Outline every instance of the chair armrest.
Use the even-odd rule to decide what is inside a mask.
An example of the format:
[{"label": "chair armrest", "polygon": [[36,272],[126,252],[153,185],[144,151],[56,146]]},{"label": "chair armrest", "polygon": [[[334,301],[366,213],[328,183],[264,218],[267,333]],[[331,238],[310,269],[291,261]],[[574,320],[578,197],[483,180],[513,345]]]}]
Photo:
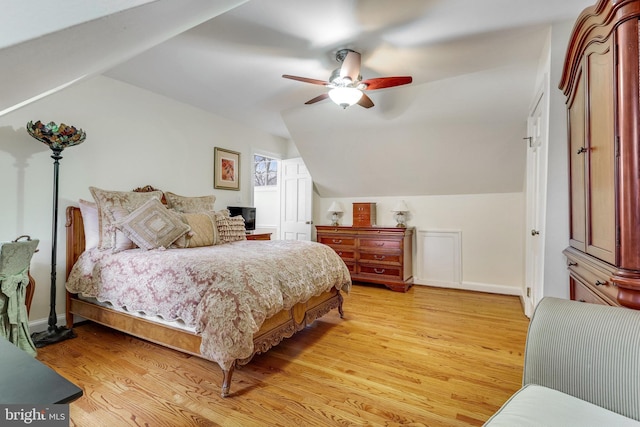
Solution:
[{"label": "chair armrest", "polygon": [[527,337],[523,384],[536,384],[555,389],[634,419],[640,421],[640,312],[626,308],[605,306],[547,297],[540,302],[532,318]]}]

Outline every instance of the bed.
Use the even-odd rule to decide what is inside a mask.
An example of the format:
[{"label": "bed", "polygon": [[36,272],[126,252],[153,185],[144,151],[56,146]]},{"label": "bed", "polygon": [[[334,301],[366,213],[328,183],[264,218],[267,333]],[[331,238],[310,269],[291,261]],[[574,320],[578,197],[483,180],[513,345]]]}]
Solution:
[{"label": "bed", "polygon": [[[80,209],[70,205],[66,212],[67,257],[66,261],[67,283],[66,324],[72,328],[75,315],[138,337],[189,354],[216,362],[222,370],[221,397],[229,396],[233,372],[236,367],[247,363],[257,354],[263,353],[334,309],[343,317],[341,290],[348,293],[351,283],[347,268],[337,255],[335,270],[330,275],[332,284],[323,283],[324,289],[312,288],[279,297],[263,287],[252,288],[251,275],[260,276],[257,266],[275,262],[273,256],[279,246],[293,246],[294,251],[307,255],[309,250],[319,250],[324,263],[334,264],[332,249],[324,253],[324,245],[313,242],[287,245],[284,241],[241,241],[204,248],[153,250],[147,251],[140,249],[113,254],[109,251],[85,250],[85,230]],[[230,284],[218,279],[215,286],[208,284],[198,288],[202,301],[197,303],[195,314],[176,315],[162,316],[134,307],[129,312],[119,306],[118,295],[101,298],[100,293],[112,285],[85,285],[83,289],[78,278],[88,275],[82,272],[96,267],[90,264],[106,260],[99,275],[92,273],[92,284],[98,276],[104,281],[118,277],[117,270],[137,252],[149,257],[144,262],[145,268],[138,267],[142,276],[147,266],[164,263],[160,257],[166,255],[175,262],[175,268],[181,265],[192,265],[186,258],[208,251],[228,254],[223,256],[227,259],[229,253],[245,253],[238,259],[246,259],[249,254],[255,254],[246,268],[239,265],[236,269],[253,273],[241,277],[250,295],[242,295]],[[220,322],[219,312],[229,305],[238,312],[238,319]],[[267,309],[245,308],[244,301],[254,300]],[[306,278],[320,276],[324,282],[330,279],[314,270],[302,276]],[[246,345],[234,345],[235,341],[241,342],[247,339],[251,342]],[[229,299],[218,300],[230,288]],[[260,253],[269,253],[264,262],[259,260]],[[232,271],[234,267],[226,265],[219,271]],[[261,275],[267,281],[277,273]],[[164,304],[168,293],[162,293],[160,301]],[[116,269],[108,270],[109,264],[117,264]],[[307,262],[312,269],[315,262]],[[193,265],[204,264],[198,260]],[[193,307],[186,312],[193,313]],[[327,271],[323,263],[322,271]]]}]

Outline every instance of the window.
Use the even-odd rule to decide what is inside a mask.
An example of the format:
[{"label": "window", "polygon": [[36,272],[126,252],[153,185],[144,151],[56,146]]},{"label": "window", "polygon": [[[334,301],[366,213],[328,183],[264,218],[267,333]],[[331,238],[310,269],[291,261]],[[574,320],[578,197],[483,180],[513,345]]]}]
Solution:
[{"label": "window", "polygon": [[278,159],[256,154],[254,157],[254,187],[277,186]]}]

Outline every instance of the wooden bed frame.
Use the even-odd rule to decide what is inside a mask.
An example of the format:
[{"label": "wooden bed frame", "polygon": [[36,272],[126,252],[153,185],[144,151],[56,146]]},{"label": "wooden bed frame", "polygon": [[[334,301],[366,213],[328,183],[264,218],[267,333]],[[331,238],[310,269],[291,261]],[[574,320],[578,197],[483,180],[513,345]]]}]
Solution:
[{"label": "wooden bed frame", "polygon": [[[152,342],[186,353],[207,359],[200,352],[201,336],[195,333],[168,326],[86,302],[78,298],[76,294],[67,293],[66,304],[66,324],[70,329],[73,325],[75,315]],[[312,298],[306,302],[297,304],[289,310],[283,310],[265,321],[259,331],[254,334],[254,353],[246,359],[236,361],[229,370],[223,370],[223,380],[221,390],[221,396],[226,398],[229,394],[232,374],[236,366],[248,363],[254,355],[264,353],[284,339],[290,337],[333,309],[337,308],[341,318],[343,315],[342,305],[343,298],[339,290],[334,287],[329,291]],[[68,277],[73,266],[85,247],[84,231],[80,209],[70,205],[66,211],[67,242],[66,265],[66,277]]]}]

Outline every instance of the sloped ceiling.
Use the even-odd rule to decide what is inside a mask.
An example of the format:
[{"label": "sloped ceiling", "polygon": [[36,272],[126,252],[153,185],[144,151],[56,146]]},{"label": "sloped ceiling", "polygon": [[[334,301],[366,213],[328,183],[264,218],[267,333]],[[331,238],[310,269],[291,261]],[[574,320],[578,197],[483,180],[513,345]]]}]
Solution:
[{"label": "sloped ceiling", "polygon": [[[133,9],[111,12],[104,18],[92,18],[44,38],[22,41],[2,50],[0,58],[20,65],[14,70],[0,70],[2,93],[0,110],[77,78],[97,72],[164,95],[279,136],[292,139],[313,176],[322,197],[493,193],[522,191],[524,179],[524,142],[527,114],[534,96],[537,65],[552,21],[574,20],[594,0],[404,0],[400,3],[383,0],[259,0],[228,2],[162,0],[147,2],[139,0]],[[363,77],[411,75],[415,81],[409,86],[369,92],[376,106],[368,110],[356,106],[344,110],[328,101],[308,106],[302,104],[327,89],[280,78],[283,73],[325,80],[338,65],[334,52],[346,46],[363,54]],[[69,41],[69,53],[79,48],[81,68],[60,59],[60,53],[37,56]],[[51,62],[51,75],[40,70],[43,58]],[[6,80],[31,88],[6,90]],[[77,2],[75,6],[95,12],[91,2]]]},{"label": "sloped ceiling", "polygon": [[4,5],[0,17],[0,64],[0,116],[24,104],[61,89],[77,81],[100,73],[128,59],[242,3],[247,0],[155,0],[93,0],[89,1],[68,0],[63,3],[46,0],[23,0]]}]

